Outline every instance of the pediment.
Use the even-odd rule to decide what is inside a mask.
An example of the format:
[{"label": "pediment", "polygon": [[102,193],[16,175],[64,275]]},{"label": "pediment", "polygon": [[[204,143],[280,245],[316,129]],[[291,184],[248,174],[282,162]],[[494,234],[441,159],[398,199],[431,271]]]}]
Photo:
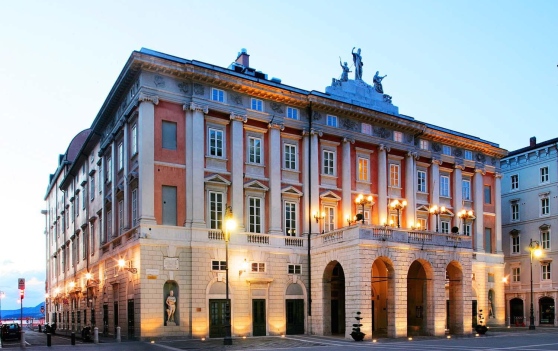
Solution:
[{"label": "pediment", "polygon": [[259,181],[257,180],[253,180],[244,184],[244,188],[247,189],[263,191],[267,191],[270,189]]},{"label": "pediment", "polygon": [[429,212],[429,207],[426,205],[422,205],[418,206],[416,210],[419,211],[425,212]]},{"label": "pediment", "polygon": [[218,174],[214,174],[205,178],[204,181],[206,183],[211,183],[221,185],[231,186],[231,182],[220,175]]},{"label": "pediment", "polygon": [[329,200],[340,201],[341,199],[342,198],[332,191],[326,191],[321,194],[320,195],[320,199],[325,200]]},{"label": "pediment", "polygon": [[282,189],[281,192],[284,195],[290,195],[302,197],[303,195],[303,193],[294,187],[293,186],[289,186]]}]

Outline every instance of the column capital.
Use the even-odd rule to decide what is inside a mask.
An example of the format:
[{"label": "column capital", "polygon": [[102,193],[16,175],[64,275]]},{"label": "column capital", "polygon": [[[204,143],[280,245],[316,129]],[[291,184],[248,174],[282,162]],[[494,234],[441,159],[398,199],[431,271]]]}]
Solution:
[{"label": "column capital", "polygon": [[497,172],[494,174],[494,178],[499,179],[501,179],[503,177],[502,173]]},{"label": "column capital", "polygon": [[482,168],[475,168],[475,173],[480,173],[478,174],[484,175],[486,174],[485,170]]},{"label": "column capital", "polygon": [[348,137],[344,137],[342,141],[344,142],[342,143],[346,143],[355,144],[355,139],[353,138]]},{"label": "column capital", "polygon": [[406,155],[406,156],[410,158],[414,158],[416,160],[420,159],[419,158],[419,156],[417,152],[412,150],[409,150]]},{"label": "column capital", "polygon": [[286,128],[285,127],[283,123],[277,123],[269,122],[268,125],[268,129],[276,129],[282,131]]},{"label": "column capital", "polygon": [[231,112],[230,115],[230,120],[235,121],[244,122],[242,123],[247,123],[247,116],[245,115],[237,114],[233,112]]},{"label": "column capital", "polygon": [[465,166],[462,164],[455,164],[454,167],[456,169],[458,169],[462,171],[465,170]]},{"label": "column capital", "polygon": [[434,159],[434,157],[431,161],[432,164],[438,165],[438,166],[442,164],[442,161],[439,159]]},{"label": "column capital", "polygon": [[194,102],[190,102],[190,104],[184,104],[183,106],[183,110],[187,110],[203,112],[205,114],[209,113],[208,112],[208,107]]},{"label": "column capital", "polygon": [[310,130],[304,129],[302,132],[302,134],[303,136],[308,135],[312,136],[317,135],[320,137],[324,136],[323,135],[323,132],[320,130],[316,130],[318,129],[311,128]]},{"label": "column capital", "polygon": [[159,97],[156,95],[148,95],[142,92],[138,95],[138,103],[145,102],[150,102],[154,104],[154,105],[158,105],[159,101]]},{"label": "column capital", "polygon": [[390,147],[384,144],[379,144],[378,147],[379,151],[383,151],[390,152]]}]

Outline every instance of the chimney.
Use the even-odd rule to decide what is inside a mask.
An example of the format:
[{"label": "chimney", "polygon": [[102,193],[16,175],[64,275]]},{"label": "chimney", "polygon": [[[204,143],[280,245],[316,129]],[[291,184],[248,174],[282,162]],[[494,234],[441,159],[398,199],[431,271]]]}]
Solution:
[{"label": "chimney", "polygon": [[235,62],[245,67],[249,67],[249,54],[247,54],[247,50],[244,48],[242,48],[240,52],[239,51],[238,56]]},{"label": "chimney", "polygon": [[530,147],[534,147],[536,144],[536,137],[534,136],[530,138]]}]

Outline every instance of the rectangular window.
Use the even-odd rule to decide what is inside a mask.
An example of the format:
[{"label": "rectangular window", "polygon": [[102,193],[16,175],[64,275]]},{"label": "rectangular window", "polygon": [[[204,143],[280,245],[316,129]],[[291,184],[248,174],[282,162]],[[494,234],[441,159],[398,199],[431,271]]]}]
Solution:
[{"label": "rectangular window", "polygon": [[82,246],[82,258],[85,260],[87,256],[87,234],[86,229],[83,233],[82,242],[81,240]]},{"label": "rectangular window", "polygon": [[287,118],[298,120],[299,118],[299,110],[296,108],[291,107],[287,107]]},{"label": "rectangular window", "polygon": [[542,274],[542,280],[550,280],[551,278],[551,267],[549,262],[547,262],[541,264]]},{"label": "rectangular window", "polygon": [[419,142],[419,145],[420,149],[425,150],[429,150],[429,144],[428,140],[421,139]]},{"label": "rectangular window", "polygon": [[515,202],[511,204],[511,220],[514,221],[519,221],[520,217],[519,216],[519,203],[517,202]]},{"label": "rectangular window", "polygon": [[223,201],[223,193],[217,192],[212,192],[210,191],[208,195],[209,197],[209,215],[210,221],[209,219],[211,229],[222,229],[222,223],[224,206]]},{"label": "rectangular window", "polygon": [[261,214],[261,199],[259,198],[249,197],[249,232],[254,233],[262,233]]},{"label": "rectangular window", "polygon": [[123,214],[124,208],[124,204],[123,200],[120,200],[118,203],[118,219],[119,229],[119,233],[122,234],[124,229],[124,218]]},{"label": "rectangular window", "polygon": [[402,132],[394,131],[393,134],[393,140],[397,142],[403,142],[403,134]]},{"label": "rectangular window", "polygon": [[284,144],[284,168],[287,169],[292,170],[296,170],[296,145],[288,144]]},{"label": "rectangular window", "polygon": [[417,170],[417,191],[419,192],[426,193],[427,191],[427,175],[425,171],[423,171],[419,170],[418,172]]},{"label": "rectangular window", "polygon": [[82,208],[84,211],[86,206],[87,200],[86,202],[87,198],[87,189],[88,191],[87,185],[83,187],[83,195]]},{"label": "rectangular window", "polygon": [[80,204],[79,198],[79,194],[76,194],[75,197],[75,207],[74,205],[75,213],[75,217],[78,217],[79,215],[79,202]]},{"label": "rectangular window", "polygon": [[324,231],[327,232],[333,231],[335,228],[335,221],[336,223],[335,214],[335,208],[330,206],[324,206],[325,217],[324,222]]},{"label": "rectangular window", "polygon": [[323,174],[328,175],[335,175],[334,170],[335,163],[334,160],[335,153],[333,151],[325,150],[323,152]]},{"label": "rectangular window", "polygon": [[249,137],[249,162],[258,164],[262,163],[261,157],[262,151],[262,142],[261,138]]},{"label": "rectangular window", "polygon": [[441,221],[441,233],[449,233],[450,231],[450,222],[448,221]]},{"label": "rectangular window", "polygon": [[550,211],[549,206],[549,198],[541,198],[540,201],[540,207],[541,215],[549,215]]},{"label": "rectangular window", "polygon": [[162,121],[162,148],[172,150],[177,150],[177,124],[173,122],[166,121]]},{"label": "rectangular window", "polygon": [[288,236],[295,236],[297,235],[296,231],[297,231],[296,225],[297,213],[297,204],[293,202],[285,202],[284,216],[285,220],[285,235]]},{"label": "rectangular window", "polygon": [[102,187],[103,183],[102,173],[102,168],[101,164],[99,164],[98,169],[98,181],[99,187],[98,185],[99,193],[101,193],[102,192],[103,186]]},{"label": "rectangular window", "polygon": [[470,180],[462,180],[462,196],[463,200],[471,200],[471,184]]},{"label": "rectangular window", "polygon": [[111,236],[113,235],[112,228],[112,211],[110,210],[108,211],[107,212],[107,216],[106,220],[107,228],[107,236]]},{"label": "rectangular window", "polygon": [[465,231],[464,235],[469,236],[471,236],[472,228],[471,224],[469,223],[465,225]]},{"label": "rectangular window", "polygon": [[511,188],[511,190],[517,190],[519,187],[518,174],[515,174],[510,176]]},{"label": "rectangular window", "polygon": [[428,222],[426,218],[419,218],[417,219],[418,229],[421,230],[427,230],[428,228]]},{"label": "rectangular window", "polygon": [[494,283],[495,279],[495,277],[493,273],[488,273],[487,281],[490,283]]},{"label": "rectangular window", "polygon": [[138,189],[136,188],[132,190],[131,198],[132,214],[132,226],[135,227],[138,223]]},{"label": "rectangular window", "polygon": [[96,247],[95,242],[95,226],[93,222],[91,222],[90,227],[90,239],[91,255],[94,255]]},{"label": "rectangular window", "polygon": [[359,157],[358,158],[358,180],[361,181],[368,181],[369,179],[369,160],[365,158]]},{"label": "rectangular window", "polygon": [[177,226],[177,187],[173,186],[162,186],[162,225],[170,225]]},{"label": "rectangular window", "polygon": [[442,154],[451,156],[451,147],[447,145],[443,145],[442,148]]},{"label": "rectangular window", "polygon": [[487,185],[485,185],[484,188],[484,203],[487,204],[491,204],[491,186]]},{"label": "rectangular window", "polygon": [[511,237],[512,254],[516,254],[520,253],[520,239],[519,235],[515,235]]},{"label": "rectangular window", "polygon": [[95,177],[94,175],[90,177],[90,200],[93,200],[95,196]]},{"label": "rectangular window", "polygon": [[138,142],[137,126],[135,123],[132,127],[131,132],[131,154],[134,155],[137,153],[138,149],[138,145],[137,140]]},{"label": "rectangular window", "polygon": [[214,101],[220,102],[224,102],[224,91],[219,89],[213,88],[211,90],[211,99]]},{"label": "rectangular window", "polygon": [[289,264],[288,267],[288,274],[301,274],[301,265],[299,264]]},{"label": "rectangular window", "polygon": [[261,262],[253,262],[251,265],[251,272],[260,273],[264,273],[265,271],[265,263]]},{"label": "rectangular window", "polygon": [[398,164],[390,164],[390,186],[392,187],[399,188],[400,186],[400,168]]},{"label": "rectangular window", "polygon": [[258,99],[252,98],[251,101],[251,109],[254,110],[259,111],[263,111],[263,101]]},{"label": "rectangular window", "polygon": [[112,161],[111,157],[107,157],[106,166],[107,164],[106,171],[106,178],[108,183],[110,183],[112,180]]},{"label": "rectangular window", "polygon": [[541,232],[541,243],[542,249],[544,249],[549,250],[551,242],[550,241],[550,231],[546,230],[545,230]]},{"label": "rectangular window", "polygon": [[492,229],[490,228],[485,228],[485,246],[484,248],[486,253],[493,253],[492,246]]},{"label": "rectangular window", "polygon": [[548,167],[541,167],[540,170],[540,182],[543,183],[548,182],[549,180],[549,171]]},{"label": "rectangular window", "polygon": [[208,135],[209,149],[209,156],[223,157],[223,131],[218,129],[210,128],[208,129],[209,137]]},{"label": "rectangular window", "polygon": [[215,271],[222,271],[226,270],[226,261],[222,261],[214,260],[212,262],[212,270]]},{"label": "rectangular window", "polygon": [[118,144],[118,169],[119,171],[123,169],[124,163],[123,145],[123,141]]},{"label": "rectangular window", "polygon": [[366,123],[362,123],[361,128],[362,133],[370,135],[372,135],[372,127],[371,125]]},{"label": "rectangular window", "polygon": [[473,155],[472,151],[466,150],[464,152],[464,158],[467,160],[473,160]]},{"label": "rectangular window", "polygon": [[521,272],[520,267],[516,267],[512,268],[512,281],[515,282],[519,282],[521,281],[520,276],[521,278]]},{"label": "rectangular window", "polygon": [[450,197],[450,180],[448,176],[440,176],[440,196],[446,197]]},{"label": "rectangular window", "polygon": [[338,127],[338,123],[337,116],[329,115],[327,115],[326,120],[326,124],[329,126],[334,127]]}]

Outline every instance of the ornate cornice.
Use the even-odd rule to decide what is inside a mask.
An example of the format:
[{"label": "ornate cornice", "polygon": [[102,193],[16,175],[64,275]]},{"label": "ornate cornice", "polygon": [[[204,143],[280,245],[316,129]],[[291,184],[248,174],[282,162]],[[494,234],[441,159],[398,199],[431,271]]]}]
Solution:
[{"label": "ornate cornice", "polygon": [[159,97],[156,95],[148,95],[143,92],[140,92],[138,95],[138,103],[145,102],[150,102],[154,104],[154,105],[158,105],[159,101]]},{"label": "ornate cornice", "polygon": [[460,169],[461,171],[465,170],[466,167],[462,164],[454,164],[454,168],[456,169]]},{"label": "ornate cornice", "polygon": [[247,123],[247,121],[248,119],[246,115],[242,115],[231,112],[230,115],[230,120],[235,121],[244,122],[242,123]]},{"label": "ornate cornice", "polygon": [[486,170],[485,172],[484,168],[475,168],[475,173],[479,173],[483,175],[487,174],[486,173]]},{"label": "ornate cornice", "polygon": [[432,164],[438,165],[438,166],[442,164],[442,161],[440,159],[436,159],[434,157],[431,161]]}]

